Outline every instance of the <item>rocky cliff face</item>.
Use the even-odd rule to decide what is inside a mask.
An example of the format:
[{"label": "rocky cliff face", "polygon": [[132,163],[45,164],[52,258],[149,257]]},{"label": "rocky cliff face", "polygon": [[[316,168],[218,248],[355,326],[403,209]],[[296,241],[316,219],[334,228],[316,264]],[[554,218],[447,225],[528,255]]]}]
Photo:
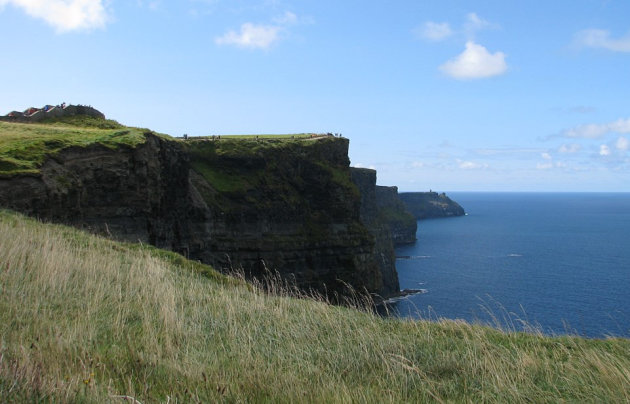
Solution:
[{"label": "rocky cliff face", "polygon": [[376,171],[371,169],[357,168],[351,168],[352,180],[359,189],[361,197],[360,218],[375,239],[375,247],[373,253],[375,260],[378,264],[382,275],[383,283],[382,295],[385,296],[396,294],[400,291],[398,276],[395,266],[395,255],[391,229],[389,223],[381,214],[377,200]]},{"label": "rocky cliff face", "polygon": [[405,205],[408,211],[412,213],[418,220],[432,218],[459,216],[465,215],[464,209],[456,202],[452,200],[443,193],[439,194],[436,192],[413,192],[409,193],[400,193],[400,199]]},{"label": "rocky cliff face", "polygon": [[365,289],[373,293],[381,293],[383,289],[382,275],[374,258],[374,238],[360,221],[360,194],[350,180],[347,139],[326,138],[317,140],[296,141],[250,140],[196,140],[187,142],[186,147],[191,159],[190,183],[194,190],[194,217],[188,248],[189,254],[213,265],[218,268],[241,267],[248,273],[260,276],[267,269],[277,271],[286,278],[294,279],[299,286],[330,292],[343,292],[347,283],[359,291]]},{"label": "rocky cliff face", "polygon": [[66,149],[44,162],[39,174],[21,175],[0,179],[0,205],[40,218],[85,228],[95,232],[114,235],[119,239],[130,241],[140,241],[175,250],[182,243],[180,227],[188,202],[188,158],[178,145],[148,134],[146,142],[136,147],[121,147],[116,150],[95,144],[87,147],[74,147]]},{"label": "rocky cliff face", "polygon": [[417,221],[415,217],[409,212],[404,204],[399,197],[397,186],[376,186],[376,201],[380,216],[387,222],[391,231],[393,241],[395,245],[409,244],[416,242]]},{"label": "rocky cliff face", "polygon": [[385,233],[370,231],[371,217],[365,218],[365,200],[351,180],[347,139],[331,138],[289,141],[255,140],[191,140],[184,142],[166,139],[147,133],[146,142],[134,147],[122,145],[116,150],[97,145],[68,148],[46,160],[38,174],[24,174],[0,178],[0,205],[44,219],[70,224],[130,241],[140,241],[173,250],[221,269],[240,268],[253,277],[274,270],[303,288],[312,288],[330,294],[347,292],[346,285],[385,296],[399,290],[393,262],[393,251]]}]

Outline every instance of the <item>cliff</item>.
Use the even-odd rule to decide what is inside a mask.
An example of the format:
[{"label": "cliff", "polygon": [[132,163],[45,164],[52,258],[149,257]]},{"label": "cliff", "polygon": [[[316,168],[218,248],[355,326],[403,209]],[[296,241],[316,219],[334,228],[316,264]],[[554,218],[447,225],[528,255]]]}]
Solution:
[{"label": "cliff", "polygon": [[347,139],[326,136],[320,137],[222,139],[216,138],[180,140],[137,129],[73,129],[26,124],[0,123],[0,163],[0,206],[52,221],[68,224],[127,241],[147,243],[174,251],[222,270],[241,269],[248,275],[259,276],[274,270],[303,289],[313,288],[330,296],[348,293],[347,287],[387,296],[399,290],[393,260],[393,251],[384,234],[368,230],[372,222],[361,215],[367,200],[351,180]]},{"label": "cliff", "polygon": [[443,193],[439,194],[436,192],[412,192],[410,193],[400,193],[399,195],[401,200],[404,204],[409,212],[415,216],[418,220],[432,218],[439,218],[465,215],[464,209],[456,202],[452,200]]},{"label": "cliff", "polygon": [[376,171],[371,169],[359,168],[351,168],[351,174],[352,180],[357,186],[360,192],[361,197],[360,214],[360,219],[365,225],[371,234],[375,239],[374,257],[379,266],[383,282],[383,296],[387,296],[397,294],[400,290],[398,276],[395,266],[395,260],[394,243],[389,223],[382,215],[378,205],[376,178]]},{"label": "cliff", "polygon": [[406,206],[401,200],[396,186],[376,186],[376,200],[379,214],[388,225],[392,235],[392,239],[395,245],[409,244],[416,242],[417,222],[415,217],[408,211]]}]

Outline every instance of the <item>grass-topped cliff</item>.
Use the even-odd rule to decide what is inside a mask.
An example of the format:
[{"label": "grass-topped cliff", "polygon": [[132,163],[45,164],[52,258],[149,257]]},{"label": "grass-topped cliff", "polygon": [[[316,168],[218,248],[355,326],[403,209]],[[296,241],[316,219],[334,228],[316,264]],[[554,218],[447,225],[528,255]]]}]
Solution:
[{"label": "grass-topped cliff", "polygon": [[0,121],[0,206],[55,222],[68,224],[126,241],[138,241],[174,251],[221,269],[242,268],[248,275],[257,276],[271,268],[305,289],[314,288],[331,294],[346,293],[350,284],[355,289],[385,296],[398,292],[398,282],[385,284],[377,262],[374,238],[359,219],[360,191],[351,180],[348,153],[349,139],[317,134],[230,136],[180,139],[137,128],[127,127],[101,117],[71,115],[48,118],[40,122]]},{"label": "grass-topped cliff", "polygon": [[116,148],[122,145],[131,146],[144,142],[145,138],[144,134],[150,131],[143,129],[126,127],[112,120],[106,120],[88,116],[77,115],[59,118],[54,118],[38,123],[21,123],[0,121],[0,175],[6,176],[29,173],[34,174],[38,173],[46,158],[54,156],[61,150],[71,147],[84,147],[95,144],[100,144],[106,147]]},{"label": "grass-topped cliff", "polygon": [[595,340],[505,332],[455,321],[424,322],[386,319],[355,309],[331,306],[319,301],[268,295],[244,283],[215,273],[212,269],[167,252],[139,245],[121,244],[58,225],[42,224],[12,212],[0,212],[0,402],[121,402],[132,397],[142,402],[455,402],[627,402],[630,398],[630,341],[623,339]]}]

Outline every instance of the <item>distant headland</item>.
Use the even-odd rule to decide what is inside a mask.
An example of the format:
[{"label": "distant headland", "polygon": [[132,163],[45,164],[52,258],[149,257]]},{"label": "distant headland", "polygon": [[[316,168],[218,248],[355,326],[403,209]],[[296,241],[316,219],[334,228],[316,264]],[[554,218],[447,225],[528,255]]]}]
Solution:
[{"label": "distant headland", "polygon": [[444,193],[431,192],[416,192],[400,193],[399,198],[404,204],[408,211],[412,213],[418,220],[434,218],[461,216],[465,215],[465,210],[456,202],[451,199]]}]

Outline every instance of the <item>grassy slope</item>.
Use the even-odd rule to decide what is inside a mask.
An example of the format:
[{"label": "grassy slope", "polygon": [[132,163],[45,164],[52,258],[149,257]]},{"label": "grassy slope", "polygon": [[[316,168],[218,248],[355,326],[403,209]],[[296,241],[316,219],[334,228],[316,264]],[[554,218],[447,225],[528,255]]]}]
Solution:
[{"label": "grassy slope", "polygon": [[123,145],[134,146],[145,141],[144,133],[150,132],[146,129],[132,128],[123,126],[114,121],[98,119],[85,116],[75,116],[51,120],[41,123],[13,123],[0,121],[0,175],[11,175],[25,173],[37,173],[42,164],[47,156],[53,155],[64,148],[75,146],[83,147],[96,143],[113,148]]},{"label": "grassy slope", "polygon": [[155,249],[116,243],[57,225],[44,225],[9,212],[0,213],[0,401],[123,402],[115,396],[130,395],[143,402],[242,401],[298,402],[308,401],[411,402],[439,401],[554,402],[627,402],[630,398],[630,341],[621,339],[591,340],[569,337],[554,338],[518,333],[506,333],[489,328],[449,321],[432,322],[384,319],[352,309],[331,306],[316,301],[267,295],[241,282],[226,278],[201,265]]}]

